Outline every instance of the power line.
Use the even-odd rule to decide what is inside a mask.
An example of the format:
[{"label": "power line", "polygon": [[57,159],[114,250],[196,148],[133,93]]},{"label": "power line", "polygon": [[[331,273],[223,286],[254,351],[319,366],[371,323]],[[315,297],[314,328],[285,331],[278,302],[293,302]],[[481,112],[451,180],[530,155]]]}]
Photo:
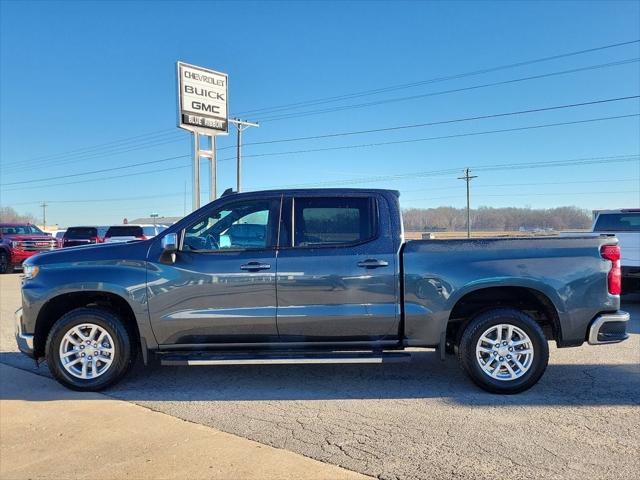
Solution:
[{"label": "power line", "polygon": [[[418,86],[503,70],[583,54],[639,43],[640,39],[631,41],[614,43],[596,47],[554,55],[526,61],[491,67],[464,73],[433,78],[426,80],[376,89],[361,91],[343,95],[316,99],[271,107],[265,107],[236,113],[242,115],[246,113],[258,112],[265,113],[285,110],[298,106],[323,104],[346,99],[359,97]],[[62,152],[34,157],[26,160],[27,163],[36,160],[50,159],[81,155],[109,146],[117,145],[121,147],[125,144],[134,142],[143,137],[153,138],[151,137],[165,136],[170,133],[175,133],[174,129],[164,129],[142,134]],[[17,165],[24,166],[25,160],[4,164],[2,168]],[[596,68],[596,66],[585,68]],[[126,153],[122,151],[116,153]]]},{"label": "power line", "polygon": [[323,109],[313,110],[262,118],[261,123],[272,121],[282,120],[325,113],[331,113],[350,109],[361,108],[396,102],[406,101],[472,90],[516,83],[526,81],[579,72],[628,64],[638,62],[640,58],[634,58],[625,60],[555,72],[529,76],[519,78],[464,87],[429,93],[368,102],[363,103],[339,106]]},{"label": "power line", "polygon": [[[511,112],[505,112],[446,120],[373,129],[347,132],[340,132],[321,135],[275,140],[263,142],[254,142],[254,144],[267,143],[277,143],[348,136],[378,132],[400,130],[455,123],[496,118],[570,108],[621,101],[640,98],[640,95],[595,100],[579,103],[551,106]],[[4,183],[0,185],[5,186],[9,186],[36,182],[75,177],[124,169],[139,166],[160,163],[168,161],[187,157],[189,155],[182,155],[162,159],[143,162],[73,174],[60,175],[58,176]],[[248,157],[267,155],[273,155],[274,153],[268,154],[261,154],[245,155]],[[229,157],[219,161],[227,161],[233,158]]]},{"label": "power line", "polygon": [[[550,182],[519,183],[495,184],[488,184],[476,185],[476,189],[484,188],[505,187],[535,186],[550,185],[586,184],[602,183],[602,184],[610,182],[640,182],[640,178],[626,178],[622,179],[604,179],[594,180],[572,181]],[[418,189],[412,189],[410,190],[402,189],[402,193],[408,193],[423,192],[443,190],[451,190],[453,186],[446,186],[442,187],[426,187]]]},{"label": "power line", "polygon": [[[640,190],[618,190],[614,191],[592,191],[570,192],[555,192],[537,193],[539,192],[527,193],[522,192],[511,194],[482,194],[481,197],[503,197],[526,196],[548,196],[553,195],[557,196],[572,195],[596,195],[605,194],[636,193],[640,193]],[[435,200],[439,200],[455,198],[459,198],[459,196],[446,196],[444,197],[418,198],[414,199],[405,199],[406,202],[426,201]]]},{"label": "power line", "polygon": [[[58,203],[68,204],[77,203],[96,203],[113,201],[113,202],[137,200],[184,196],[184,191],[179,192],[176,191],[142,196],[120,197],[103,198],[51,200],[47,204]],[[524,183],[492,184],[486,184],[478,185],[474,188],[512,187],[527,186],[560,185],[575,184],[595,184],[593,183],[603,184],[613,182],[640,182],[640,178],[610,179],[606,179],[562,182],[546,182]],[[426,192],[442,190],[451,190],[452,186],[445,187],[423,188],[410,190],[402,189],[402,193]],[[12,206],[29,205],[34,205],[40,202],[36,200],[16,203],[11,203]],[[456,196],[436,197],[437,198],[458,198],[457,194]]]},{"label": "power line", "polygon": [[525,61],[502,65],[456,74],[428,79],[415,82],[394,85],[382,88],[360,91],[336,96],[324,97],[311,100],[297,102],[269,107],[247,110],[235,113],[235,115],[241,115],[280,111],[298,107],[301,106],[323,104],[347,99],[354,98],[403,89],[434,83],[472,76],[544,62],[618,47],[639,43],[640,39],[629,41],[621,42],[549,56]]},{"label": "power line", "polygon": [[22,181],[0,184],[0,186],[8,186],[29,183],[52,180],[65,178],[69,178],[92,174],[99,173],[103,173],[111,171],[120,170],[145,165],[155,164],[178,159],[190,157],[188,155],[180,155],[161,159],[136,163],[117,167],[113,167],[85,172],[80,173],[63,175]]},{"label": "power line", "polygon": [[629,96],[595,100],[578,103],[559,105],[523,110],[467,117],[439,121],[411,124],[380,128],[354,131],[339,132],[327,134],[289,138],[263,141],[244,143],[245,146],[281,143],[312,140],[356,135],[407,129],[478,120],[541,112],[557,110],[606,103],[621,101],[640,98],[640,95]]},{"label": "power line", "polygon": [[[550,168],[603,163],[622,163],[640,160],[640,154],[625,154],[625,155],[590,157],[540,162],[506,163],[472,167],[477,171],[484,171],[546,168]],[[459,172],[459,168],[449,168],[449,169],[426,171],[411,172],[400,174],[383,175],[363,177],[353,179],[288,185],[284,186],[275,186],[270,188],[294,188],[317,187],[371,183],[407,179],[414,179],[447,175],[451,175]]]},{"label": "power line", "polygon": [[[593,118],[589,119],[573,121],[534,125],[505,129],[498,129],[485,131],[456,134],[412,139],[381,142],[360,144],[345,145],[341,146],[276,152],[243,155],[245,158],[252,157],[278,156],[300,154],[348,149],[365,148],[389,145],[412,143],[466,137],[509,132],[546,128],[551,127],[571,125],[635,117],[639,117],[639,113],[632,114]],[[218,161],[225,161],[232,160],[236,157],[228,157]]]},{"label": "power line", "polygon": [[[134,136],[90,146],[80,148],[58,153],[38,156],[30,158],[26,162],[30,162],[34,160],[49,159],[60,157],[74,156],[80,154],[85,154],[91,151],[99,149],[102,150],[106,147],[112,145],[125,143],[130,143],[134,140],[139,141],[138,139],[145,137],[151,138],[161,136],[165,136],[170,133],[175,133],[175,130],[160,130],[162,131],[153,132]],[[26,161],[17,161],[4,164],[4,166],[21,165]]]},{"label": "power line", "polygon": [[37,164],[26,165],[21,164],[8,169],[11,171],[19,171],[39,169],[43,167],[64,165],[117,155],[128,153],[143,149],[150,148],[186,140],[184,136],[177,138],[159,139],[155,140],[110,150],[106,150],[88,154],[85,156],[78,154],[69,158],[64,158],[52,160]]},{"label": "power line", "polygon": [[170,171],[176,171],[176,169],[190,167],[187,165],[180,165],[182,166],[172,167],[150,171],[137,172],[114,176],[80,180],[76,181],[43,185],[27,186],[5,189],[2,191],[13,191],[29,189],[38,189],[59,186],[63,186],[94,182],[102,182],[107,180],[154,174]]},{"label": "power line", "polygon": [[[410,143],[464,137],[518,131],[586,123],[592,122],[626,118],[638,117],[640,114],[623,115],[597,118],[576,121],[534,125],[516,128],[464,133],[444,136],[430,137],[415,139],[393,141],[364,144],[348,145],[344,146],[283,152],[279,152],[245,155],[245,157],[255,157],[279,155],[301,154],[322,151],[347,149],[372,147],[396,144]],[[141,172],[127,175],[97,179],[89,179],[78,182],[69,182],[72,183],[81,183],[88,181],[105,180],[109,178],[119,178],[129,176],[148,174],[157,172],[157,170],[153,172]],[[66,185],[64,184],[41,185],[36,188],[53,186]],[[184,158],[189,157],[189,155],[182,155],[174,158]],[[218,160],[223,161],[233,160],[235,157]],[[85,173],[72,175],[75,176],[89,174],[86,171]],[[162,159],[159,161],[166,161],[169,159]],[[383,176],[382,179],[387,179],[387,176]],[[24,188],[35,188],[33,187],[21,187]],[[43,181],[43,179],[39,179],[36,181]],[[156,159],[155,163],[160,162]],[[120,169],[126,167],[117,167]]]}]

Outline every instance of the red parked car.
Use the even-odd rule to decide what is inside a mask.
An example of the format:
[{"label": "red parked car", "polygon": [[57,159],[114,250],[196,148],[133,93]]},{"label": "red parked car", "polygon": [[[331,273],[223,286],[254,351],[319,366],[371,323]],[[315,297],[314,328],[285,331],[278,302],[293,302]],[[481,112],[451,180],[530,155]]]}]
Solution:
[{"label": "red parked car", "polygon": [[0,274],[8,273],[12,273],[15,267],[20,268],[24,260],[40,252],[52,250],[57,248],[57,241],[51,235],[47,234],[34,225],[23,223],[2,223],[0,226]]}]

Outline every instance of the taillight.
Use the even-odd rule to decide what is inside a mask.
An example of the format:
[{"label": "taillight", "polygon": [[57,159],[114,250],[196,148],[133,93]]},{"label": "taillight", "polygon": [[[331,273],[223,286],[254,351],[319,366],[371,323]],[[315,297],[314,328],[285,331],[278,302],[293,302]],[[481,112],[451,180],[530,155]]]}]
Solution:
[{"label": "taillight", "polygon": [[603,259],[611,261],[611,268],[608,274],[608,290],[611,295],[620,295],[622,290],[621,286],[622,282],[621,265],[620,263],[621,253],[619,245],[603,245],[600,252]]},{"label": "taillight", "polygon": [[148,238],[144,235],[140,235],[135,237],[137,238],[135,239],[145,240]]},{"label": "taillight", "polygon": [[100,243],[100,241],[99,237],[95,236],[97,237],[90,237],[89,241],[91,242],[89,243]]}]

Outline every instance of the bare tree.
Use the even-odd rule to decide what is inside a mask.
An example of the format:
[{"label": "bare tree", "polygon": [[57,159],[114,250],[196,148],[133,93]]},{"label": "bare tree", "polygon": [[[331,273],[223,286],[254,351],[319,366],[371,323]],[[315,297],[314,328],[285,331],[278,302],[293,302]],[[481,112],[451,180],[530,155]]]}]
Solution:
[{"label": "bare tree", "polygon": [[25,214],[19,214],[16,210],[11,207],[0,207],[0,222],[9,223],[36,223],[37,219],[34,215],[29,213]]},{"label": "bare tree", "polygon": [[[563,230],[568,229],[586,229],[590,227],[591,216],[588,210],[570,206],[548,209],[538,209],[509,207],[503,208],[480,207],[471,211],[472,226],[473,230],[488,231],[509,231],[543,229]],[[438,207],[426,209],[411,208],[403,210],[404,226],[406,231],[433,231],[460,231],[464,229],[466,220],[466,210],[452,207]]]}]

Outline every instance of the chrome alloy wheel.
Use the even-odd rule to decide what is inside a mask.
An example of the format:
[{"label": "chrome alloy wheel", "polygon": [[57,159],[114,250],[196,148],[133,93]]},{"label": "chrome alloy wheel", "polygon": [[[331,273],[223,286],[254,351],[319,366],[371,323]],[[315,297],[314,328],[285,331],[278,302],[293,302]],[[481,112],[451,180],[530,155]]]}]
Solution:
[{"label": "chrome alloy wheel", "polygon": [[60,344],[59,357],[62,365],[67,372],[76,378],[85,379],[94,379],[104,374],[111,366],[115,357],[115,345],[111,336],[104,328],[92,323],[84,323],[73,327],[66,332]]},{"label": "chrome alloy wheel", "polygon": [[500,324],[489,327],[480,337],[476,346],[476,360],[485,374],[494,379],[505,381],[515,380],[523,376],[530,368],[533,362],[534,354],[533,344],[530,338],[522,329],[510,324]]}]

